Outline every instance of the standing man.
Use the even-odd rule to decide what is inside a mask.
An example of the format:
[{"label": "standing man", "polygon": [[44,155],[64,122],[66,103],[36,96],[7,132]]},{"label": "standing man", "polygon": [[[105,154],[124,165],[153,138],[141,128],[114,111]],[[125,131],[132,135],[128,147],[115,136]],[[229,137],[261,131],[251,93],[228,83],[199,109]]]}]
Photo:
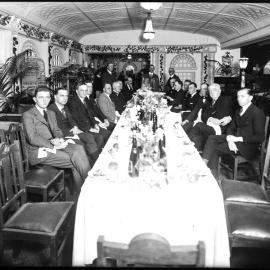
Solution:
[{"label": "standing man", "polygon": [[151,64],[149,68],[149,70],[148,74],[144,75],[144,81],[147,77],[148,78],[150,85],[151,88],[153,92],[159,92],[160,88],[159,84],[159,80],[158,75],[154,73],[155,68],[154,65]]},{"label": "standing man", "polygon": [[117,123],[117,121],[120,116],[119,112],[115,110],[115,106],[113,102],[110,97],[110,96],[112,92],[112,88],[110,84],[109,83],[105,83],[103,90],[103,93],[101,93],[98,99],[98,103],[99,107],[104,115],[106,116],[110,123]]},{"label": "standing man", "polygon": [[171,85],[171,80],[174,79],[174,83],[176,79],[179,79],[180,80],[178,76],[175,73],[175,72],[174,68],[170,67],[169,70],[169,78],[166,83],[164,91],[165,91],[166,95],[169,95],[170,96],[173,91],[172,84]]},{"label": "standing man", "polygon": [[54,111],[56,117],[57,123],[59,127],[63,133],[64,137],[69,136],[78,136],[78,139],[80,139],[84,146],[87,154],[90,159],[90,164],[93,166],[95,162],[99,155],[99,150],[94,137],[92,134],[84,132],[78,128],[77,124],[73,119],[71,113],[66,105],[68,101],[68,90],[63,88],[56,88],[54,95],[55,102],[48,107],[48,109]]},{"label": "standing man", "polygon": [[111,62],[109,62],[107,66],[107,67],[106,71],[103,72],[101,77],[102,83],[102,87],[104,87],[105,83],[109,83],[112,87],[113,82],[117,80],[116,78],[116,74],[114,72],[114,64]]},{"label": "standing man", "polygon": [[88,172],[91,168],[83,146],[75,144],[69,143],[63,139],[63,132],[58,128],[56,117],[54,112],[47,109],[49,103],[51,98],[50,95],[50,90],[45,86],[38,86],[35,91],[34,98],[35,106],[22,114],[22,120],[26,136],[27,148],[29,155],[29,161],[31,165],[41,164],[53,166],[59,168],[71,168],[73,175],[75,187],[75,194],[78,195],[82,184],[87,176]]},{"label": "standing man", "polygon": [[212,171],[213,175],[217,178],[218,160],[218,155],[225,154],[238,153],[247,159],[251,159],[258,154],[259,148],[264,139],[265,116],[263,111],[251,103],[253,97],[250,92],[250,89],[244,88],[237,91],[237,98],[240,108],[236,110],[234,117],[226,132],[226,135],[210,135],[207,141],[203,151],[202,157],[208,166]]}]

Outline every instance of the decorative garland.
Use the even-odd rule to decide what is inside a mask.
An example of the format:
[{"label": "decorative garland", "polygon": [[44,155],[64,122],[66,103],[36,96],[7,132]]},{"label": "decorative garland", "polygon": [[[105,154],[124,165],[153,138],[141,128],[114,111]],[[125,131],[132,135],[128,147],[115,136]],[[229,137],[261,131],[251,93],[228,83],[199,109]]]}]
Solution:
[{"label": "decorative garland", "polygon": [[41,29],[41,25],[38,27],[31,26],[27,24],[24,23],[19,19],[14,16],[7,15],[5,16],[0,14],[0,25],[12,27],[10,25],[11,22],[15,22],[17,25],[18,29],[26,34],[27,37],[35,38],[39,40],[40,41],[45,40],[49,40],[54,43],[60,46],[65,48],[69,47],[76,50],[83,52],[83,45],[77,41],[71,40],[61,35],[56,34],[52,32],[46,31]]},{"label": "decorative garland", "polygon": [[195,53],[201,53],[203,49],[203,45],[192,45],[188,46],[176,45],[161,45],[157,46],[137,45],[118,46],[112,45],[86,45],[85,48],[85,52],[88,53],[114,53],[118,52],[125,53],[153,53],[157,52],[164,53],[176,53],[187,52],[192,54]]},{"label": "decorative garland", "polygon": [[203,65],[204,75],[203,82],[206,83],[207,83],[208,74],[207,73],[207,64],[208,58],[206,54],[204,57],[204,62],[203,63],[204,67]]},{"label": "decorative garland", "polygon": [[51,58],[52,60],[52,53],[51,52],[53,47],[54,46],[50,45],[48,47],[48,71],[49,75],[51,75],[52,69]]},{"label": "decorative garland", "polygon": [[163,90],[164,82],[164,54],[160,54],[159,60],[160,62],[160,73],[159,71],[160,75],[159,73],[160,77],[159,79],[160,81],[160,85],[162,88]]},{"label": "decorative garland", "polygon": [[16,55],[18,43],[18,38],[14,36],[13,39],[13,55]]}]

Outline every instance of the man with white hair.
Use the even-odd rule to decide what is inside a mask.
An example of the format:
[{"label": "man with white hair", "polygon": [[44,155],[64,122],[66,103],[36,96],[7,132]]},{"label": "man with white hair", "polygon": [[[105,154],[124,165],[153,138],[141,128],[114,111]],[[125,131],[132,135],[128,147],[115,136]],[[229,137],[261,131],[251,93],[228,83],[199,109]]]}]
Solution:
[{"label": "man with white hair", "polygon": [[113,90],[110,96],[111,99],[115,105],[115,108],[119,113],[120,114],[124,111],[126,103],[124,98],[121,92],[121,87],[122,81],[115,81],[113,84]]},{"label": "man with white hair", "polygon": [[214,83],[209,86],[209,93],[212,100],[202,109],[201,113],[201,117],[191,130],[189,134],[189,138],[194,142],[196,147],[198,151],[202,151],[205,143],[209,135],[220,135],[224,133],[228,125],[232,119],[232,115],[233,111],[231,98],[227,96],[221,96],[221,90],[219,84]]}]

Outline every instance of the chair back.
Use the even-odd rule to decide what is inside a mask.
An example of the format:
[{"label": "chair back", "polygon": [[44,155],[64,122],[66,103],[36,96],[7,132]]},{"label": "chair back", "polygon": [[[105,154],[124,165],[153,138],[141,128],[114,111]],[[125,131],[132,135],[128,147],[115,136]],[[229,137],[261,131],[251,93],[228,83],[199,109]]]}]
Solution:
[{"label": "chair back", "polygon": [[22,159],[24,172],[27,172],[29,169],[28,153],[26,143],[25,135],[23,127],[23,125],[19,123],[12,123],[11,125],[10,123],[8,130],[0,130],[0,138],[1,142],[8,142],[6,143],[11,144],[16,140],[18,140],[20,144],[20,150],[22,155]]},{"label": "chair back", "polygon": [[5,142],[0,143],[0,208],[0,221],[2,226],[6,218],[6,214],[10,211],[17,211],[18,207],[26,202],[26,194],[24,182],[24,175],[21,156],[20,150],[19,141],[15,140],[13,144],[9,145]]},{"label": "chair back", "polygon": [[265,156],[263,169],[262,176],[262,187],[267,190],[267,187],[270,183],[270,134],[266,140],[267,142],[266,146],[266,151]]},{"label": "chair back", "polygon": [[165,267],[172,266],[203,267],[205,263],[205,247],[204,242],[199,241],[198,245],[178,246],[171,246],[167,240],[158,234],[150,233],[144,233],[136,236],[127,244],[105,241],[104,236],[99,236],[97,243],[98,261],[109,257],[122,265],[129,266],[127,265],[140,266],[163,266]]}]

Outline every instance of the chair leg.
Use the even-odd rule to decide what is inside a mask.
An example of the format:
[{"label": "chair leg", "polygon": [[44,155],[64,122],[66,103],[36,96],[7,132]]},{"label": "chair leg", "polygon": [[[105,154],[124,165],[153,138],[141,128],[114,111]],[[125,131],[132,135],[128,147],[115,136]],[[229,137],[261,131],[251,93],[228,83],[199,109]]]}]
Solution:
[{"label": "chair leg", "polygon": [[233,180],[237,180],[238,165],[238,160],[236,157],[234,160],[234,165],[233,176]]},{"label": "chair leg", "polygon": [[53,266],[57,266],[58,261],[57,254],[57,247],[56,240],[54,237],[51,241],[50,246],[50,251],[51,265]]}]

